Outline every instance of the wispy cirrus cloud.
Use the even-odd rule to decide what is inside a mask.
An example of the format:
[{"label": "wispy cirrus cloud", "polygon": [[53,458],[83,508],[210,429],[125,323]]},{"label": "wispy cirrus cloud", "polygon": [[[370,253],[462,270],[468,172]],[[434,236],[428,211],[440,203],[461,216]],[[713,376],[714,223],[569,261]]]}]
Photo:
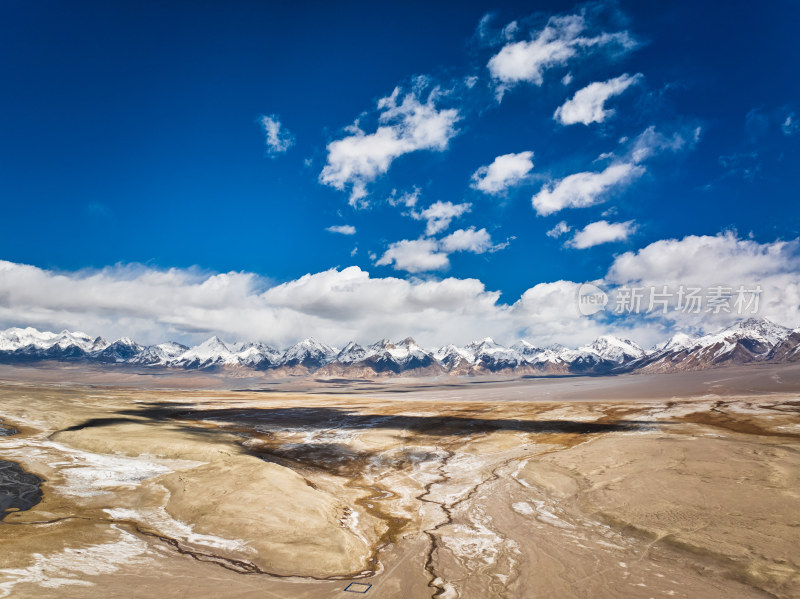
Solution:
[{"label": "wispy cirrus cloud", "polygon": [[367,185],[388,171],[393,161],[403,155],[421,150],[436,151],[446,150],[450,141],[457,133],[456,124],[461,118],[458,109],[440,107],[439,103],[443,97],[440,89],[436,86],[423,98],[424,84],[419,84],[408,93],[397,87],[391,95],[377,101],[377,116],[378,126],[370,133],[363,131],[358,121],[346,129],[348,135],[327,144],[327,161],[320,174],[318,181],[339,190],[350,190],[349,204],[355,207],[367,206]]},{"label": "wispy cirrus cloud", "polygon": [[531,150],[517,153],[510,153],[496,157],[491,164],[479,167],[473,174],[471,178],[471,187],[490,195],[497,195],[522,182],[534,166],[532,158],[534,154]]},{"label": "wispy cirrus cloud", "polygon": [[792,113],[787,114],[781,124],[781,130],[784,135],[789,136],[796,134],[800,129],[800,122],[794,112],[790,112]]},{"label": "wispy cirrus cloud", "polygon": [[690,150],[701,140],[702,128],[696,125],[685,126],[666,134],[658,130],[652,124],[633,140],[628,155],[629,159],[635,163],[641,163],[662,152],[677,152],[683,150]]},{"label": "wispy cirrus cloud", "polygon": [[609,117],[614,114],[614,110],[605,108],[606,101],[611,97],[621,94],[631,86],[638,82],[642,78],[641,74],[631,75],[625,74],[618,77],[600,82],[594,82],[577,91],[574,96],[557,109],[554,114],[554,119],[564,125],[568,125],[580,123],[586,125],[603,122]]}]

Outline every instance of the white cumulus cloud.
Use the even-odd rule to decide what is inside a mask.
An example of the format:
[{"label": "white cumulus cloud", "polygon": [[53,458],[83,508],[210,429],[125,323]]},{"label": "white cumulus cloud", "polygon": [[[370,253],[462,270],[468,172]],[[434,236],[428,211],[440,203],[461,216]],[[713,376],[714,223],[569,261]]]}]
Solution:
[{"label": "white cumulus cloud", "polygon": [[[714,286],[730,287],[734,292],[740,287],[753,289],[760,285],[762,289],[758,315],[767,317],[786,326],[797,327],[800,323],[800,240],[777,240],[773,242],[761,243],[751,239],[741,239],[734,231],[715,235],[692,235],[679,239],[668,239],[656,241],[637,251],[626,252],[615,259],[606,277],[608,284],[617,285],[667,287],[675,293],[680,286],[689,287],[700,286],[705,291]],[[673,320],[708,330],[743,317],[732,310],[716,314],[703,311],[697,313],[672,311],[668,314]]]},{"label": "white cumulus cloud", "polygon": [[356,228],[351,225],[336,225],[325,228],[328,232],[341,234],[346,235],[354,235],[356,232]]},{"label": "white cumulus cloud", "polygon": [[493,244],[491,236],[484,228],[478,229],[472,227],[465,229],[459,229],[440,239],[424,238],[413,240],[403,240],[391,243],[386,251],[374,264],[381,266],[391,266],[395,269],[413,273],[447,270],[450,266],[449,255],[456,252],[467,252],[477,254],[500,251],[509,245],[509,241],[498,244]]},{"label": "white cumulus cloud", "polygon": [[589,23],[583,15],[553,16],[542,30],[532,33],[530,40],[512,42],[505,45],[489,61],[487,66],[496,84],[497,96],[500,100],[504,92],[519,82],[527,82],[537,85],[542,85],[544,72],[550,68],[566,65],[571,59],[593,48],[613,44],[623,49],[633,48],[636,44],[628,32],[604,33],[593,35],[587,33]]},{"label": "white cumulus cloud", "polygon": [[392,265],[394,269],[414,273],[444,270],[448,269],[450,265],[447,253],[441,252],[438,241],[433,239],[418,239],[416,240],[402,240],[391,244],[380,259],[374,263],[379,266],[387,266]]},{"label": "white cumulus cloud", "polygon": [[[402,279],[395,277],[374,277],[356,266],[307,274],[279,285],[251,272],[212,273],[196,269],[160,269],[139,265],[118,265],[98,270],[56,271],[0,260],[0,326],[35,326],[47,330],[80,330],[113,338],[129,335],[146,344],[171,339],[193,344],[215,333],[229,339],[265,341],[283,347],[311,335],[330,343],[342,344],[353,338],[366,343],[383,337],[402,338],[410,334],[424,345],[461,344],[490,335],[507,344],[524,334],[537,345],[558,342],[570,345],[585,343],[604,333],[620,334],[644,344],[662,340],[669,330],[693,327],[711,331],[740,317],[737,313],[658,314],[631,322],[621,318],[610,321],[580,316],[576,299],[579,281],[536,282],[514,302],[500,303],[500,292],[488,290],[479,279]],[[657,241],[639,250],[625,253],[614,259],[605,278],[597,283],[607,289],[621,285],[663,286],[696,285],[762,286],[759,314],[786,326],[800,326],[800,239],[762,243],[729,232],[713,236],[691,236]],[[442,253],[436,241],[429,241],[428,254]]]},{"label": "white cumulus cloud", "polygon": [[566,208],[576,208],[592,206],[605,201],[613,194],[631,183],[646,172],[644,162],[663,152],[674,152],[691,149],[699,142],[702,132],[700,127],[694,126],[682,127],[667,134],[657,130],[654,126],[650,126],[634,139],[623,138],[619,141],[626,146],[624,155],[618,158],[614,153],[607,152],[600,155],[595,161],[610,159],[614,160],[603,171],[591,171],[575,173],[562,178],[547,182],[532,198],[532,205],[538,214],[544,216],[558,212]]},{"label": "white cumulus cloud", "polygon": [[479,167],[472,175],[471,187],[485,193],[494,195],[502,193],[511,187],[520,183],[533,168],[533,151],[524,151],[519,153],[510,153],[496,157],[491,164]]},{"label": "white cumulus cloud", "polygon": [[350,189],[350,204],[357,208],[367,205],[367,184],[388,171],[393,161],[402,155],[421,150],[442,151],[447,149],[450,139],[457,134],[456,124],[460,118],[458,110],[454,108],[438,108],[437,101],[441,96],[439,89],[432,90],[424,100],[419,97],[421,91],[418,86],[411,93],[404,93],[397,87],[390,96],[380,99],[377,104],[379,126],[371,133],[364,132],[357,123],[348,128],[349,135],[329,143],[327,147],[327,161],[319,176],[320,182],[340,190]]},{"label": "white cumulus cloud", "polygon": [[461,251],[465,251],[478,254],[491,250],[493,246],[490,234],[483,228],[477,230],[473,227],[466,229],[460,229],[441,239],[440,244],[441,248],[446,252],[451,253]]},{"label": "white cumulus cloud", "polygon": [[272,115],[266,116],[262,115],[259,120],[261,126],[265,134],[265,143],[268,154],[273,155],[284,153],[294,144],[294,138],[292,134],[284,128],[277,115]]},{"label": "white cumulus cloud", "polygon": [[562,124],[567,125],[581,123],[585,125],[596,122],[602,122],[615,112],[611,109],[605,109],[605,102],[610,98],[622,93],[641,78],[641,74],[633,75],[624,74],[618,77],[601,82],[594,82],[576,92],[572,98],[568,100],[554,112],[554,118]]},{"label": "white cumulus cloud", "polygon": [[437,201],[425,209],[420,212],[413,211],[409,213],[414,219],[427,221],[425,235],[430,236],[445,230],[449,227],[452,220],[459,217],[471,209],[471,203],[466,203],[454,204],[448,201]]},{"label": "white cumulus cloud", "polygon": [[625,240],[637,229],[634,221],[630,221],[613,223],[603,220],[587,224],[582,230],[575,233],[572,239],[568,241],[566,245],[578,249],[584,249],[606,243]]},{"label": "white cumulus cloud", "polygon": [[608,195],[618,188],[625,186],[645,172],[644,167],[628,163],[619,163],[610,165],[601,172],[585,172],[575,173],[561,179],[545,184],[539,192],[533,196],[532,201],[533,206],[537,213],[544,216],[554,213],[566,208],[575,208],[592,206],[605,200]]},{"label": "white cumulus cloud", "polygon": [[393,189],[390,195],[387,199],[388,203],[393,206],[404,206],[408,208],[413,208],[417,203],[419,199],[421,191],[418,187],[415,187],[410,191],[399,193],[397,189]]},{"label": "white cumulus cloud", "polygon": [[557,238],[567,233],[571,230],[571,226],[565,221],[560,221],[551,229],[546,232],[546,235],[553,238]]}]

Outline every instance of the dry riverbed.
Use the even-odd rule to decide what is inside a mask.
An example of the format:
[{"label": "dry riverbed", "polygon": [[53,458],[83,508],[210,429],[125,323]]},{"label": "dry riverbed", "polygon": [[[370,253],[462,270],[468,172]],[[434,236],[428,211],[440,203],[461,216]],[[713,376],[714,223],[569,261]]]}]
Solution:
[{"label": "dry riverbed", "polygon": [[612,399],[607,388],[598,400],[589,379],[580,398],[541,397],[537,381],[526,381],[528,397],[515,382],[515,401],[501,401],[502,385],[493,385],[491,402],[483,399],[479,388],[455,397],[428,387],[417,393],[326,393],[164,390],[16,382],[0,383],[0,421],[17,434],[0,435],[0,459],[41,478],[41,502],[9,510],[0,522],[0,597],[347,597],[346,587],[380,598],[684,597],[689,598],[798,597],[800,590],[800,401],[793,393],[710,393],[671,397]]}]

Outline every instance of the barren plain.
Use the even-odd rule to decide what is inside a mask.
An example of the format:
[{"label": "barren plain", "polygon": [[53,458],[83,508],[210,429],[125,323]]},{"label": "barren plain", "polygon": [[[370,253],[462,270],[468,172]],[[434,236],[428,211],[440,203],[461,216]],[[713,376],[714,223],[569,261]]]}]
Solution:
[{"label": "barren plain", "polygon": [[0,521],[0,597],[73,598],[120,597],[348,597],[355,593],[384,598],[684,597],[689,598],[800,597],[800,367],[790,365],[734,368],[683,374],[604,377],[357,380],[262,380],[254,376],[178,374],[160,377],[141,372],[107,373],[65,368],[0,368],[0,469],[0,495],[9,507]]}]

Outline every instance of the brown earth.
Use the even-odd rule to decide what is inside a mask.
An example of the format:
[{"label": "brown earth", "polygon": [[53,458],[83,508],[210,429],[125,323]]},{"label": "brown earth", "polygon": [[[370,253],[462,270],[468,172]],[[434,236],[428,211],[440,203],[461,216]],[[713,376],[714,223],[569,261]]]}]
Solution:
[{"label": "brown earth", "polygon": [[[73,369],[56,374],[44,370],[8,369],[0,371],[0,418],[20,434],[0,439],[0,459],[13,461],[45,479],[43,500],[30,510],[10,513],[0,522],[0,597],[339,597],[349,583],[372,584],[365,596],[388,598],[589,597],[800,597],[800,368],[770,366],[678,375],[629,376],[608,378],[408,380],[376,383],[337,380],[233,381],[217,376],[180,374],[173,389],[153,389],[154,380],[125,373],[125,380]],[[251,391],[200,390],[243,382]]]}]

